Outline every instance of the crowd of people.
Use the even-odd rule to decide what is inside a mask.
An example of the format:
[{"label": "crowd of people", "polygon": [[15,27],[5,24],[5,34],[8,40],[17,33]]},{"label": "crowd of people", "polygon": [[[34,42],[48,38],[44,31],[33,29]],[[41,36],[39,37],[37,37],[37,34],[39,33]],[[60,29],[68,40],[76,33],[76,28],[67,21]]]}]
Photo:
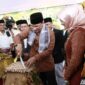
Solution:
[{"label": "crowd of people", "polygon": [[[43,85],[80,85],[81,79],[81,74],[83,67],[84,62],[85,46],[85,14],[83,8],[82,9],[78,8],[77,9],[75,5],[76,10],[72,15],[69,13],[65,14],[63,17],[59,15],[58,17],[61,21],[61,22],[65,29],[64,30],[60,30],[53,25],[52,18],[50,17],[43,18],[43,14],[41,12],[37,12],[30,15],[30,26],[27,21],[28,20],[23,19],[15,21],[14,20],[11,16],[11,19],[4,19],[4,18],[0,20],[0,55],[2,55],[4,53],[8,55],[14,59],[17,57],[19,62],[21,60],[18,58],[22,57],[23,60],[26,67],[30,67],[34,65],[35,65],[38,74],[37,74],[41,80]],[[3,81],[3,77],[0,77],[0,85],[3,85],[4,79]],[[0,58],[0,63],[2,59],[3,58]],[[17,27],[14,26],[16,25]],[[1,69],[0,72],[2,71]]]}]

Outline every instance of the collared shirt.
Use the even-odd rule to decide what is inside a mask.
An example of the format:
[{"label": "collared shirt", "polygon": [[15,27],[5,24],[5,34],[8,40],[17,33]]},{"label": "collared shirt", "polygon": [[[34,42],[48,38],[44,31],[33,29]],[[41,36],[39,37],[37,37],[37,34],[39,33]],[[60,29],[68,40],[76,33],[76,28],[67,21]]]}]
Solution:
[{"label": "collared shirt", "polygon": [[13,40],[11,36],[9,38],[6,33],[7,32],[3,33],[0,32],[0,48],[5,49],[11,48],[10,47],[10,46],[13,42]]}]

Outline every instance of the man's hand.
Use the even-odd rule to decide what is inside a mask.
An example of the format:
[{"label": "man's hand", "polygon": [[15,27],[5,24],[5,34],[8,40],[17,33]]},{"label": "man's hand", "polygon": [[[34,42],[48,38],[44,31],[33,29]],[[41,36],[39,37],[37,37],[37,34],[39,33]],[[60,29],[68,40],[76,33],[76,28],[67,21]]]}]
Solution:
[{"label": "man's hand", "polygon": [[16,48],[15,46],[16,50],[17,56],[20,57],[22,53],[22,44],[17,44]]},{"label": "man's hand", "polygon": [[28,67],[30,67],[34,65],[36,61],[35,57],[32,57],[28,59],[29,60],[25,62],[25,65]]},{"label": "man's hand", "polygon": [[63,77],[65,81],[65,83],[66,85],[70,85],[69,81],[65,78],[65,68],[63,71]]}]

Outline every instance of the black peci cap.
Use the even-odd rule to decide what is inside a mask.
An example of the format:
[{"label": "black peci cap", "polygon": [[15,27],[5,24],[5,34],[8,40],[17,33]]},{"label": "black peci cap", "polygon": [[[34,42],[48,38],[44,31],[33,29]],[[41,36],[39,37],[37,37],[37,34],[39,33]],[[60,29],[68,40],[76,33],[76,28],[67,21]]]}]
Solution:
[{"label": "black peci cap", "polygon": [[17,23],[15,24],[19,25],[24,24],[28,24],[26,20],[19,20],[15,22]]},{"label": "black peci cap", "polygon": [[43,16],[41,12],[37,12],[32,14],[31,13],[30,20],[31,24],[36,24],[44,22],[43,21]]},{"label": "black peci cap", "polygon": [[0,23],[5,23],[3,19],[2,20],[1,18]]},{"label": "black peci cap", "polygon": [[50,17],[46,17],[48,18],[44,18],[44,23],[48,22],[52,22],[52,18]]}]

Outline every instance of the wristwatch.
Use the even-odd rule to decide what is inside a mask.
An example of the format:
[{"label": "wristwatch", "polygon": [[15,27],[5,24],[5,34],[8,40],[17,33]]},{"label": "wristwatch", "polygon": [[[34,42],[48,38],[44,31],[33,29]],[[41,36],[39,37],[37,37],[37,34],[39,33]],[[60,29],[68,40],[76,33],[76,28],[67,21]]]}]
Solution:
[{"label": "wristwatch", "polygon": [[68,85],[69,85],[69,81],[65,80],[65,84]]}]

